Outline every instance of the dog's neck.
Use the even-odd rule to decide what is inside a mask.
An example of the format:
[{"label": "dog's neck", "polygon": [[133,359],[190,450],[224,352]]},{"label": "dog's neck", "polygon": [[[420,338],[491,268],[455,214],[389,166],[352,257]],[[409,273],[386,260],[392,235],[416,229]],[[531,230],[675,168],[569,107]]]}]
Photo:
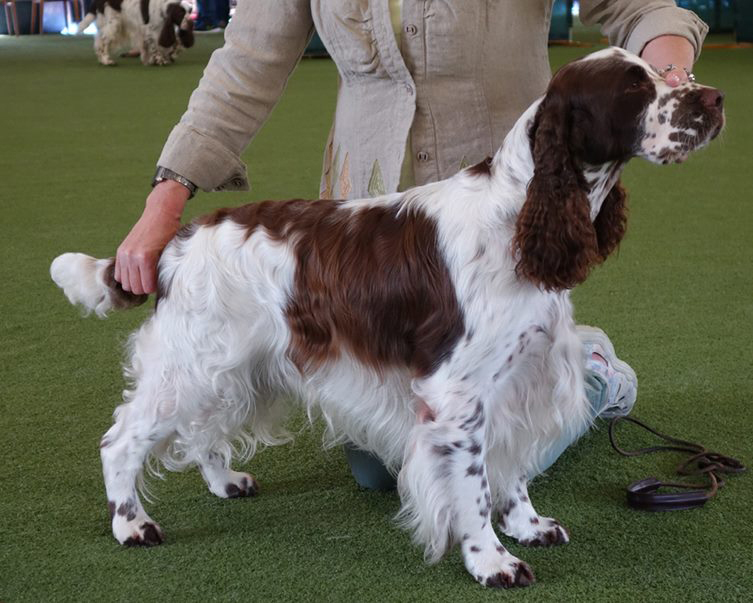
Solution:
[{"label": "dog's neck", "polygon": [[587,187],[587,196],[589,201],[591,213],[591,221],[595,220],[599,212],[604,201],[612,188],[618,181],[626,163],[625,161],[614,161],[595,166],[583,163],[580,167],[584,183]]},{"label": "dog's neck", "polygon": [[[512,200],[512,206],[504,208],[506,214],[512,211],[516,216],[526,199],[527,187],[534,173],[534,163],[531,151],[530,130],[541,99],[531,105],[517,121],[506,137],[502,146],[496,153],[493,159],[494,185],[499,188],[503,198]],[[589,202],[592,221],[596,218],[605,199],[619,179],[626,161],[612,161],[599,165],[593,165],[583,162],[579,162],[583,185]]]}]

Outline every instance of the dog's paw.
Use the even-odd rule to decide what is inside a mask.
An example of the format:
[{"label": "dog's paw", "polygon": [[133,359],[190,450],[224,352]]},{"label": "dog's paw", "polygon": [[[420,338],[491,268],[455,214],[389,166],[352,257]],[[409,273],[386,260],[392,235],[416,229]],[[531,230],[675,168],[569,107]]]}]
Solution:
[{"label": "dog's paw", "polygon": [[541,517],[535,517],[530,520],[530,529],[516,537],[520,544],[525,546],[544,547],[569,543],[569,536],[567,531],[556,519]]},{"label": "dog's paw", "polygon": [[165,539],[164,534],[158,524],[150,521],[146,521],[136,528],[132,530],[131,534],[126,540],[121,543],[126,546],[155,546],[161,544]]},{"label": "dog's paw", "polygon": [[231,471],[228,476],[232,478],[225,486],[225,496],[228,498],[238,498],[255,496],[259,490],[258,484],[251,474]]},{"label": "dog's paw", "polygon": [[531,585],[535,580],[532,571],[528,565],[524,561],[519,561],[509,568],[487,578],[485,582],[480,582],[485,586],[495,588],[502,588],[523,587]]},{"label": "dog's paw", "polygon": [[526,563],[512,555],[502,545],[497,545],[492,549],[484,549],[483,547],[465,544],[463,548],[463,554],[466,567],[478,582],[485,586],[495,588],[508,588],[530,586],[535,580],[532,570]]},{"label": "dog's paw", "polygon": [[131,498],[118,505],[112,501],[108,502],[108,507],[112,523],[112,531],[115,538],[120,544],[127,546],[154,546],[160,544],[164,541],[164,534],[160,527],[144,512],[137,500]]},{"label": "dog's paw", "polygon": [[158,524],[145,515],[129,520],[117,516],[113,518],[112,528],[114,536],[119,543],[126,546],[155,546],[161,544],[165,539],[164,533]]},{"label": "dog's paw", "polygon": [[214,470],[210,472],[205,471],[204,474],[211,492],[221,498],[239,498],[255,496],[259,490],[258,484],[251,474],[242,472],[238,472],[231,470]]}]

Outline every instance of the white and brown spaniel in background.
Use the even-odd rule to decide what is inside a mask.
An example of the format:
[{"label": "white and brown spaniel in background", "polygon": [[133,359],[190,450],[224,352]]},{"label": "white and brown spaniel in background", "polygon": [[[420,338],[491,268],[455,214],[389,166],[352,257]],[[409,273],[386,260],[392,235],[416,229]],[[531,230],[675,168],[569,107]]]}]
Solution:
[{"label": "white and brown spaniel in background", "polygon": [[142,63],[146,65],[164,65],[172,63],[182,49],[191,47],[194,43],[193,22],[189,17],[192,9],[191,4],[183,0],[94,0],[86,16],[78,26],[78,33],[82,33],[96,18],[97,32],[94,45],[96,56],[102,65],[114,65],[117,54],[122,50],[139,49]]},{"label": "white and brown spaniel in background", "polygon": [[[154,314],[131,336],[126,396],[100,446],[114,537],[125,545],[159,545],[163,530],[146,513],[136,492],[144,463],[150,457],[173,471],[197,464],[211,492],[220,497],[250,496],[258,490],[253,476],[230,469],[232,457],[250,458],[259,444],[280,443],[288,399],[299,399],[312,416],[323,416],[333,442],[346,439],[375,454],[399,474],[400,516],[432,562],[459,543],[467,570],[481,584],[498,587],[525,586],[535,579],[528,565],[508,552],[493,528],[527,546],[568,543],[568,534],[556,520],[538,515],[528,498],[527,481],[550,444],[587,421],[583,351],[575,329],[569,291],[616,248],[625,230],[625,196],[618,179],[627,161],[636,155],[657,163],[680,161],[718,135],[724,123],[721,92],[689,82],[671,89],[647,63],[614,47],[565,66],[554,77],[545,96],[524,112],[495,156],[446,180],[399,193],[362,201],[265,202],[219,211],[186,225],[164,251],[159,263],[159,290]],[[103,315],[110,309],[134,306],[147,298],[124,292],[113,279],[113,260],[68,253],[54,260],[50,274],[72,302]]]}]

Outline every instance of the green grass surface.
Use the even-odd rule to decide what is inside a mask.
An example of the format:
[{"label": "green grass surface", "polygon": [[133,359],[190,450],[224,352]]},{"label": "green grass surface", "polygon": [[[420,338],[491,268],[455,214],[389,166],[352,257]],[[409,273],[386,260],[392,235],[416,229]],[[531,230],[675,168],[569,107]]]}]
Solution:
[{"label": "green grass surface", "polygon": [[[341,449],[321,451],[319,429],[304,429],[294,444],[263,451],[248,466],[262,484],[259,498],[227,501],[211,496],[194,470],[151,483],[158,500],[146,507],[167,532],[167,544],[153,549],[121,549],[110,535],[97,443],[109,425],[123,385],[120,369],[123,339],[147,316],[148,308],[111,316],[108,320],[82,319],[48,278],[52,257],[71,249],[108,257],[139,215],[161,143],[181,113],[219,36],[199,36],[197,46],[168,68],[147,68],[124,58],[116,69],[97,66],[88,40],[48,37],[0,38],[0,326],[0,601],[420,601],[749,601],[753,597],[752,476],[736,477],[702,510],[664,514],[638,513],[625,508],[623,490],[626,483],[650,474],[671,475],[676,458],[654,457],[628,461],[612,452],[603,429],[590,433],[531,488],[538,511],[558,517],[571,531],[572,543],[554,550],[529,550],[508,541],[510,550],[532,564],[538,583],[513,593],[483,590],[466,574],[456,550],[434,568],[423,564],[421,553],[391,521],[399,506],[396,494],[360,491],[352,480]],[[722,87],[727,93],[728,128],[718,141],[683,165],[660,168],[635,160],[623,178],[632,195],[629,234],[617,255],[574,293],[578,321],[599,325],[611,335],[621,356],[636,368],[640,385],[636,413],[658,427],[753,462],[753,305],[752,116],[753,50],[707,51],[696,69],[699,80]],[[316,196],[324,141],[336,91],[335,70],[328,60],[305,60],[294,75],[283,100],[246,155],[254,187],[252,193],[201,194],[190,204],[190,215],[248,200]],[[591,49],[554,48],[551,54],[555,67]]]}]

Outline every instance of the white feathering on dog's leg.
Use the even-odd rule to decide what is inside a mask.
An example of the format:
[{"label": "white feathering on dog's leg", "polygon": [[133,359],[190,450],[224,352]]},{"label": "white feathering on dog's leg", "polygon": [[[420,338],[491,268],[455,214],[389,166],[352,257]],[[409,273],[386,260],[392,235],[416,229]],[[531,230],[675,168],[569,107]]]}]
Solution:
[{"label": "white feathering on dog's leg", "polygon": [[108,312],[115,306],[111,294],[111,290],[104,278],[104,273],[114,260],[112,258],[100,260],[81,253],[66,253],[55,258],[50,267],[50,273],[53,280],[64,292],[66,296],[73,305],[80,305],[84,307],[87,314],[93,311],[100,317],[104,318]]}]

